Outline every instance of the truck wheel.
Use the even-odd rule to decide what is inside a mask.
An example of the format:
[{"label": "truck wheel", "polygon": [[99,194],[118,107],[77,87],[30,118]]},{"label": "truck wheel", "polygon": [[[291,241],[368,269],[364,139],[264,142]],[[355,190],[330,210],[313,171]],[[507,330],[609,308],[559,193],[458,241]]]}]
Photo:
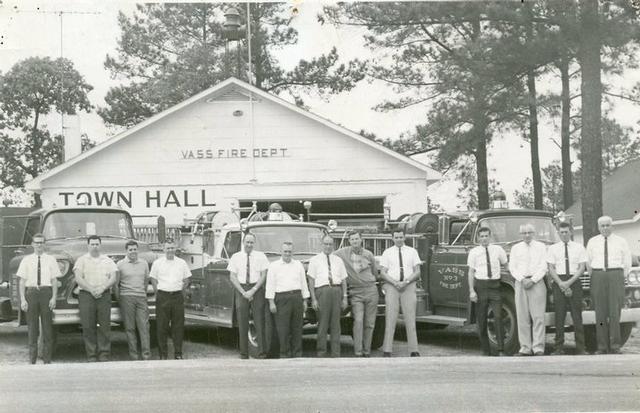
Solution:
[{"label": "truck wheel", "polygon": [[[584,325],[585,343],[585,347],[587,352],[592,353],[597,350],[597,341],[596,330],[595,325]],[[620,323],[621,337],[621,347],[626,343],[630,336],[634,325],[634,323]]]},{"label": "truck wheel", "polygon": [[[501,290],[502,304],[502,320],[504,335],[504,346],[503,351],[507,354],[511,355],[518,351],[520,347],[517,332],[517,321],[514,294],[511,290]],[[489,309],[487,326],[490,345],[493,351],[497,351],[497,347],[496,332],[493,313],[491,309]]]}]

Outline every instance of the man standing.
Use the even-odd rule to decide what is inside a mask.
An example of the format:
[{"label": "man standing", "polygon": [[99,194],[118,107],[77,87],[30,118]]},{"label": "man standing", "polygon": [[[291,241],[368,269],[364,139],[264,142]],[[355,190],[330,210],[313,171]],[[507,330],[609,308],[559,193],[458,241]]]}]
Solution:
[{"label": "man standing", "polygon": [[165,256],[154,261],[150,272],[150,276],[156,295],[156,314],[159,355],[161,360],[166,360],[168,356],[167,340],[170,331],[173,343],[175,359],[179,360],[183,358],[182,348],[184,332],[184,296],[187,290],[191,273],[187,263],[182,259],[176,256],[176,246],[173,239],[167,237],[164,247]]},{"label": "man standing", "polygon": [[376,320],[379,295],[376,283],[376,279],[378,272],[374,255],[369,251],[363,248],[361,234],[356,231],[351,231],[348,236],[350,246],[339,249],[334,253],[343,260],[348,276],[347,281],[349,290],[353,320],[353,331],[354,353],[357,357],[370,357],[372,338]]},{"label": "man standing", "polygon": [[382,276],[385,281],[384,287],[385,293],[385,332],[383,346],[383,357],[391,357],[394,336],[398,314],[401,306],[405,326],[410,357],[419,357],[416,327],[416,310],[417,298],[415,281],[420,277],[420,267],[422,263],[418,254],[414,248],[405,245],[405,231],[392,231],[394,245],[383,252],[380,263]]},{"label": "man standing", "polygon": [[115,283],[117,279],[117,266],[110,257],[100,254],[101,238],[96,235],[92,235],[87,238],[88,248],[88,253],[80,257],[77,261],[74,268],[75,280],[80,288],[79,297],[79,307],[84,341],[88,362],[102,361],[108,361],[110,356],[110,334],[111,298],[110,289]]},{"label": "man standing", "polygon": [[330,326],[331,346],[331,357],[340,357],[340,344],[341,328],[340,323],[341,311],[347,307],[347,274],[342,260],[337,256],[332,254],[334,241],[330,236],[326,235],[323,239],[323,252],[310,259],[308,270],[309,284],[312,306],[318,316],[317,351],[317,357],[327,357],[327,332]]},{"label": "man standing", "polygon": [[139,360],[137,333],[140,337],[140,347],[142,360],[150,360],[149,315],[146,292],[149,276],[149,264],[143,259],[138,257],[138,245],[136,241],[130,240],[125,245],[127,256],[117,263],[119,275],[118,280],[118,293],[122,318],[123,320],[129,348],[129,355],[132,360]]},{"label": "man standing", "polygon": [[500,289],[501,265],[507,265],[507,257],[503,248],[497,245],[490,244],[491,229],[482,226],[478,231],[479,246],[474,247],[469,253],[467,263],[469,267],[468,277],[470,301],[477,302],[477,321],[482,351],[485,356],[491,355],[487,329],[487,318],[489,306],[492,309],[494,316],[498,356],[504,356],[503,348],[504,336],[502,321],[502,303]]},{"label": "man standing", "polygon": [[282,255],[280,259],[271,263],[268,269],[265,296],[269,301],[270,313],[275,314],[276,328],[278,333],[280,353],[281,358],[296,357],[302,357],[302,338],[303,318],[306,307],[305,299],[310,297],[303,264],[292,258],[293,243],[285,241],[282,246]]},{"label": "man standing", "polygon": [[57,294],[57,278],[62,276],[55,258],[45,253],[44,244],[44,236],[39,233],[32,236],[32,244],[34,253],[24,257],[20,263],[17,274],[20,280],[19,289],[21,309],[27,312],[28,336],[30,363],[35,364],[37,359],[39,330],[39,324],[42,323],[42,331],[43,343],[42,356],[44,364],[50,364],[52,351],[52,311],[55,307]]},{"label": "man standing", "polygon": [[625,295],[624,286],[624,281],[630,270],[632,261],[628,244],[624,239],[612,233],[612,219],[607,216],[603,216],[598,219],[598,226],[600,234],[590,239],[587,245],[588,267],[591,278],[591,290],[594,303],[596,318],[597,354],[605,354],[609,352],[613,354],[619,354],[621,345],[620,317]]},{"label": "man standing", "polygon": [[554,355],[564,355],[564,326],[568,304],[573,323],[576,346],[576,354],[585,354],[585,341],[582,320],[582,301],[583,297],[580,277],[585,271],[587,258],[586,251],[582,244],[572,241],[571,224],[562,221],[559,225],[559,234],[561,241],[549,247],[547,260],[549,272],[553,281],[553,291],[555,314],[555,347]]},{"label": "man standing", "polygon": [[523,224],[519,229],[524,240],[513,246],[510,253],[509,268],[511,274],[515,279],[515,299],[518,327],[518,336],[521,347],[516,356],[529,356],[533,353],[536,357],[544,355],[545,337],[545,325],[544,318],[546,302],[546,287],[543,280],[547,270],[546,255],[546,245],[533,239],[535,228],[530,224]]},{"label": "man standing", "polygon": [[254,250],[255,236],[250,233],[246,233],[243,240],[244,250],[235,253],[231,258],[227,268],[230,273],[230,280],[236,290],[235,297],[235,302],[239,331],[239,339],[240,355],[242,359],[249,359],[248,342],[249,320],[249,312],[252,311],[257,336],[258,352],[257,358],[265,358],[265,305],[264,288],[269,261],[264,253]]}]

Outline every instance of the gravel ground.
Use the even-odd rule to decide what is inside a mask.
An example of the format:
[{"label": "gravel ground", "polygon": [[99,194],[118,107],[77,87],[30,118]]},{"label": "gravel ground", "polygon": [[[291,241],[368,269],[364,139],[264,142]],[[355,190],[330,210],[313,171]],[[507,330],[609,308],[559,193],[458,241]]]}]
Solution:
[{"label": "gravel ground", "polygon": [[[480,349],[474,326],[450,327],[440,330],[421,330],[418,334],[420,352],[422,356],[437,356],[476,355],[480,358]],[[212,358],[238,358],[236,339],[233,331],[226,329],[204,328],[197,326],[187,326],[184,347],[185,358],[193,359]],[[0,365],[27,363],[28,358],[27,339],[27,331],[25,326],[19,327],[12,323],[0,324]],[[71,363],[84,362],[84,349],[80,330],[59,334],[54,363]],[[113,329],[112,334],[112,360],[129,360],[125,333],[120,329]],[[625,354],[640,354],[640,331],[635,327],[628,341],[621,351]],[[403,328],[399,328],[396,334],[396,340],[394,344],[394,356],[408,356]],[[305,335],[303,345],[303,357],[315,357],[315,335]],[[343,336],[341,342],[343,357],[352,357],[352,339],[348,336]],[[571,334],[567,334],[566,346],[569,353],[575,349]],[[547,334],[547,352],[553,351],[553,334]],[[152,348],[153,358],[157,358],[157,348]],[[372,352],[374,357],[382,355],[380,350]]]}]

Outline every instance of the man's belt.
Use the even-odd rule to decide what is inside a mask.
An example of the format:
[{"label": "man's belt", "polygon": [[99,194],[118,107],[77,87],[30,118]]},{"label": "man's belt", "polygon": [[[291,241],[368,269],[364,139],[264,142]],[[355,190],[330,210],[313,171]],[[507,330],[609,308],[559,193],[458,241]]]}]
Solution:
[{"label": "man's belt", "polygon": [[609,268],[605,269],[601,268],[595,268],[591,269],[594,271],[599,271],[603,272],[607,271],[622,270],[623,270],[623,268],[617,267],[613,268]]},{"label": "man's belt", "polygon": [[33,290],[48,289],[53,288],[50,286],[27,286],[26,289],[29,290]]},{"label": "man's belt", "polygon": [[181,294],[182,292],[182,290],[174,291],[170,291],[158,290],[158,293],[168,294],[170,295],[174,295]]}]

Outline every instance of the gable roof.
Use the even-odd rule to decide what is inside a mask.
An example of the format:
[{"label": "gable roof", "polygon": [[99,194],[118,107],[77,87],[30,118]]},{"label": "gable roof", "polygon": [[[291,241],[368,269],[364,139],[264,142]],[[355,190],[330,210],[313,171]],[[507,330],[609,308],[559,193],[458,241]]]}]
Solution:
[{"label": "gable roof", "polygon": [[275,103],[315,121],[361,143],[380,151],[428,174],[434,173],[432,169],[422,163],[400,154],[358,134],[334,123],[327,119],[299,107],[234,77],[231,77],[206,90],[199,93],[184,101],[165,110],[118,134],[97,145],[91,149],[65,162],[29,181],[25,185],[26,189],[33,191],[40,191],[42,182],[103,150],[154,123],[203,99],[212,100],[216,98],[220,100],[229,100],[228,96],[236,93],[238,88],[247,91],[256,96]]},{"label": "gable roof", "polygon": [[[640,219],[640,177],[640,159],[638,159],[627,163],[613,172],[613,174],[606,178],[603,183],[603,210],[604,214],[609,216],[613,219],[614,223],[626,223],[635,222]],[[579,229],[582,225],[582,206],[581,201],[576,201],[565,213],[573,215],[573,223]]]}]

